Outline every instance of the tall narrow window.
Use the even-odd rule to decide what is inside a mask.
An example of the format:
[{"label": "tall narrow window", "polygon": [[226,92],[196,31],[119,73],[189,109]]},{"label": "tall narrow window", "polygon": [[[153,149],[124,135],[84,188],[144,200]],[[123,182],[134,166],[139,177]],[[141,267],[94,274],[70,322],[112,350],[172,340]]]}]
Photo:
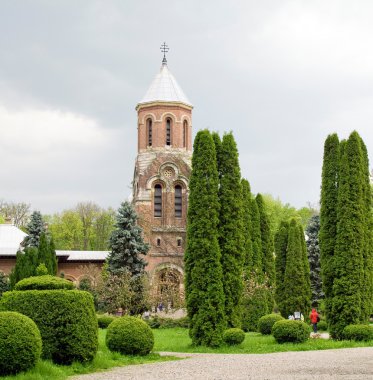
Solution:
[{"label": "tall narrow window", "polygon": [[168,118],[166,121],[166,145],[170,146],[171,144],[171,119]]},{"label": "tall narrow window", "polygon": [[152,121],[153,120],[149,119],[147,121],[147,132],[148,146],[152,146]]},{"label": "tall narrow window", "polygon": [[178,218],[182,217],[182,189],[180,185],[176,185],[175,188],[175,217],[179,217]]},{"label": "tall narrow window", "polygon": [[158,184],[154,186],[154,216],[157,217],[161,217],[162,215],[162,186]]},{"label": "tall narrow window", "polygon": [[183,147],[186,147],[187,141],[187,132],[188,124],[186,120],[184,120],[183,127]]}]

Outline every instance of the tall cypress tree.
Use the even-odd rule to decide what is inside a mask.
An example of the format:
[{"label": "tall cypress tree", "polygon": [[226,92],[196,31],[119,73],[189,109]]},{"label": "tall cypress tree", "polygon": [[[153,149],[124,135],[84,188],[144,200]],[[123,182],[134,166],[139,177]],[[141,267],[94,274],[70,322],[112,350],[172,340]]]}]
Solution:
[{"label": "tall cypress tree", "polygon": [[362,322],[362,312],[364,308],[364,295],[362,291],[363,286],[364,260],[363,253],[366,246],[365,203],[362,179],[363,155],[361,145],[361,140],[357,132],[353,132],[344,147],[340,163],[338,191],[337,236],[334,254],[334,272],[332,300],[332,308],[329,318],[330,331],[333,337],[339,339],[343,337],[343,330],[346,325]]},{"label": "tall cypress tree", "polygon": [[251,230],[252,246],[252,252],[253,252],[252,256],[251,271],[256,277],[258,282],[262,282],[264,277],[263,272],[262,268],[263,268],[262,248],[261,235],[260,220],[260,216],[258,206],[255,198],[252,198],[250,203],[251,207],[251,224],[252,232]]},{"label": "tall cypress tree", "polygon": [[320,257],[319,238],[318,238],[320,227],[320,219],[319,215],[314,215],[310,220],[308,225],[306,229],[306,235],[308,236],[308,240],[306,241],[308,254],[308,259],[310,267],[310,276],[312,296],[311,298],[312,306],[317,307],[324,295],[322,288],[321,270],[320,263]]},{"label": "tall cypress tree", "polygon": [[273,238],[270,227],[270,222],[268,216],[266,212],[264,200],[261,194],[257,193],[256,200],[258,206],[260,221],[261,235],[262,257],[262,267],[268,281],[268,285],[273,288],[275,284],[275,275],[274,252],[274,245]]},{"label": "tall cypress tree", "polygon": [[310,267],[308,259],[307,248],[306,244],[304,231],[302,226],[299,222],[298,229],[299,237],[301,249],[301,258],[303,263],[304,279],[304,289],[305,309],[304,309],[307,314],[309,310],[311,305],[311,296],[312,296],[310,276]]},{"label": "tall cypress tree", "polygon": [[54,244],[52,241],[48,241],[48,239],[45,233],[42,233],[40,236],[38,250],[38,265],[42,263],[46,266],[49,275],[56,275],[57,271],[57,263],[56,254],[54,248]]},{"label": "tall cypress tree", "polygon": [[333,291],[333,283],[334,273],[333,260],[337,231],[337,209],[338,187],[338,174],[340,149],[338,136],[335,133],[327,137],[324,146],[324,152],[322,172],[320,223],[319,241],[321,260],[321,269],[323,284],[323,289],[325,296],[325,311],[327,320],[331,313],[331,302]]},{"label": "tall cypress tree", "polygon": [[219,197],[220,204],[219,225],[219,243],[221,254],[222,269],[224,274],[223,279],[223,283],[225,298],[225,311],[228,327],[240,327],[241,322],[242,275],[244,256],[244,235],[241,178],[236,143],[231,132],[223,136],[220,154],[220,164],[219,171],[221,176],[220,180]]},{"label": "tall cypress tree", "polygon": [[303,245],[305,245],[304,234],[300,234],[300,225],[295,219],[291,219],[289,227],[288,242],[286,258],[286,266],[284,280],[284,289],[282,302],[284,315],[292,314],[296,311],[301,311],[304,315],[309,312],[310,304],[310,288],[306,278],[310,274],[305,271],[304,252]]},{"label": "tall cypress tree", "polygon": [[279,229],[276,234],[274,242],[275,248],[276,260],[275,258],[276,278],[276,282],[275,299],[281,313],[284,318],[288,316],[286,308],[284,304],[285,300],[284,290],[284,281],[286,266],[286,256],[288,243],[289,227],[289,223],[286,221],[281,221]]},{"label": "tall cypress tree", "polygon": [[252,241],[251,232],[252,234],[251,211],[251,202],[252,196],[249,182],[245,179],[242,179],[241,182],[242,189],[243,209],[243,214],[244,236],[245,241],[244,246],[244,261],[243,268],[246,278],[250,273],[252,265],[252,258],[253,252]]},{"label": "tall cypress tree", "polygon": [[364,270],[363,287],[362,291],[363,293],[362,320],[366,322],[373,313],[373,225],[372,202],[372,188],[370,183],[369,164],[367,148],[363,140],[360,138],[360,143],[362,151],[362,176],[364,207],[364,212],[365,238],[363,254]]},{"label": "tall cypress tree", "polygon": [[192,160],[192,171],[190,179],[190,190],[187,220],[187,243],[185,255],[185,285],[187,309],[190,320],[190,334],[193,344],[197,345],[218,346],[222,343],[222,335],[226,326],[224,306],[223,276],[218,238],[219,208],[218,188],[219,182],[214,141],[208,130],[198,131],[195,139]]}]

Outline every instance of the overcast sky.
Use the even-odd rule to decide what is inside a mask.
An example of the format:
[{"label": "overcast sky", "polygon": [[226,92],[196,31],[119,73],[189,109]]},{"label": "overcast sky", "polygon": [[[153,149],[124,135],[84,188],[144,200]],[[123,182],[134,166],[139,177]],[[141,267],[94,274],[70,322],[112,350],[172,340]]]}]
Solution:
[{"label": "overcast sky", "polygon": [[223,132],[232,130],[238,143],[242,176],[249,180],[254,192],[269,193],[298,208],[319,201],[323,143],[329,133],[336,132],[344,139],[355,128],[364,139],[373,163],[373,2],[360,0],[284,1],[224,1],[210,0],[158,1],[0,0],[0,200],[26,202],[43,213],[57,212],[72,207],[79,201],[93,201],[103,207],[116,207],[129,196],[137,147],[136,118],[135,106],[143,96],[160,67],[162,57],[159,47],[165,40],[169,46],[168,66],[193,105],[193,134],[205,127]]}]

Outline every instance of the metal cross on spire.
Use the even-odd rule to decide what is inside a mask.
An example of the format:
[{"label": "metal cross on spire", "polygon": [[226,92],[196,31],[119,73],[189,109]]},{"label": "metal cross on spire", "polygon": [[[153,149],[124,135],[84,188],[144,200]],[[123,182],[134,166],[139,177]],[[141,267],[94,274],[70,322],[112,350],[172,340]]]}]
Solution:
[{"label": "metal cross on spire", "polygon": [[162,62],[162,64],[167,64],[166,54],[169,50],[169,48],[166,44],[165,41],[161,46],[160,48],[162,53],[164,54]]}]

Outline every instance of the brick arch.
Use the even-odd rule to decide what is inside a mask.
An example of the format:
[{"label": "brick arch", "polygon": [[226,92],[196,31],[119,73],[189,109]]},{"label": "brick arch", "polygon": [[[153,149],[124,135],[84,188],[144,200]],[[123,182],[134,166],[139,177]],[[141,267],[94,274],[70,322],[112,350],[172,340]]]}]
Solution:
[{"label": "brick arch", "polygon": [[149,113],[144,114],[141,119],[141,121],[139,118],[139,124],[145,124],[145,123],[148,118],[152,119],[153,123],[157,121],[156,116],[154,113],[149,112]]}]

